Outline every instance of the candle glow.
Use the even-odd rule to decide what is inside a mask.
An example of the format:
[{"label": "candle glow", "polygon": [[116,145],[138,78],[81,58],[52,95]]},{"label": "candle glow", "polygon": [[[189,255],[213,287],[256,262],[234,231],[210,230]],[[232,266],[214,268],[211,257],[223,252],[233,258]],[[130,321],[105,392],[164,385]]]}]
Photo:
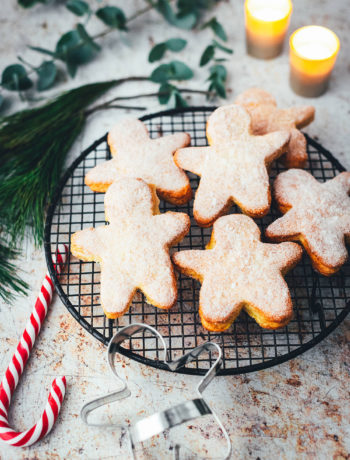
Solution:
[{"label": "candle glow", "polygon": [[297,30],[292,35],[290,39],[290,71],[291,85],[295,92],[304,96],[316,97],[324,93],[327,89],[330,76],[335,64],[340,45],[338,37],[330,30],[324,27],[318,26],[308,26]]},{"label": "candle glow", "polygon": [[288,28],[290,16],[292,11],[292,4],[290,0],[246,0],[245,5],[245,17],[246,29],[247,47],[248,53],[256,57],[267,59],[274,57],[280,54],[282,50],[285,37]]}]

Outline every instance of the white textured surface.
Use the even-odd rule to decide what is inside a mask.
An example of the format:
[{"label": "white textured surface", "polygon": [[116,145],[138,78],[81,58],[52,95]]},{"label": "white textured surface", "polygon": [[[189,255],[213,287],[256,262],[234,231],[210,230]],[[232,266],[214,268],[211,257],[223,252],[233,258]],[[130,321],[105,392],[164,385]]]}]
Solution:
[{"label": "white textured surface", "polygon": [[[207,391],[208,398],[222,418],[232,438],[235,459],[345,459],[349,455],[350,447],[348,390],[350,357],[348,345],[350,337],[348,319],[329,338],[302,356],[280,366],[250,375],[220,378]],[[115,387],[107,369],[104,348],[80,327],[56,298],[51,308],[21,383],[14,396],[14,407],[9,414],[14,426],[21,430],[33,423],[41,411],[53,376],[65,374],[68,382],[67,395],[57,424],[50,436],[37,445],[24,450],[0,446],[0,456],[4,459],[99,459],[126,458],[126,444],[118,431],[89,429],[82,425],[78,414],[84,402]],[[350,167],[349,134],[350,95],[349,74],[350,69],[349,34],[350,3],[346,0],[294,0],[294,10],[290,30],[312,23],[328,26],[339,35],[342,47],[328,94],[318,99],[306,100],[295,95],[289,87],[287,51],[274,61],[260,61],[246,56],[243,39],[243,1],[231,0],[220,5],[215,13],[224,24],[229,34],[229,44],[236,50],[229,62],[229,102],[250,86],[261,86],[273,94],[281,107],[298,104],[313,104],[316,108],[316,120],[306,130],[339,158],[345,166]],[[75,80],[64,83],[53,92],[87,82],[134,74],[148,74],[152,66],[145,61],[152,43],[180,35],[191,40],[179,57],[190,64],[196,62],[211,36],[209,31],[198,32],[194,39],[191,33],[183,32],[162,24],[156,14],[150,14],[134,22],[128,37],[131,47],[120,39],[117,32],[104,39],[103,51],[94,62],[80,69]],[[39,7],[26,11],[17,6],[15,0],[1,2],[0,23],[0,68],[14,62],[17,53],[36,63],[42,58],[26,48],[26,44],[53,47],[58,37],[74,25],[77,19],[62,7]],[[120,372],[127,377],[135,398],[130,406],[113,405],[108,415],[115,420],[129,418],[131,413],[141,416],[193,395],[191,391],[198,382],[198,378],[170,375],[120,358]],[[35,250],[29,242],[25,248],[22,264],[27,273],[26,278],[32,288],[29,298],[20,298],[12,306],[1,304],[0,340],[1,346],[0,371],[5,370],[29,315],[46,270],[43,250]],[[94,115],[71,153],[71,159],[125,115],[122,111],[107,111]],[[212,430],[212,420],[207,420],[200,426],[193,424],[192,430],[179,429],[178,433],[185,440],[198,436],[197,445],[208,443],[218,448],[220,437]],[[111,94],[127,95],[153,90],[153,85],[137,83],[114,90]],[[180,86],[196,88],[203,86],[206,75],[196,70],[196,80]],[[125,4],[130,12],[144,5],[143,1],[118,2],[110,0],[110,4]],[[154,458],[170,458],[167,451],[152,448]],[[150,111],[159,109],[154,100],[144,100]],[[203,104],[203,99],[199,95],[191,98],[192,104]],[[14,95],[12,109],[20,107]],[[96,31],[103,28],[96,23]]]}]

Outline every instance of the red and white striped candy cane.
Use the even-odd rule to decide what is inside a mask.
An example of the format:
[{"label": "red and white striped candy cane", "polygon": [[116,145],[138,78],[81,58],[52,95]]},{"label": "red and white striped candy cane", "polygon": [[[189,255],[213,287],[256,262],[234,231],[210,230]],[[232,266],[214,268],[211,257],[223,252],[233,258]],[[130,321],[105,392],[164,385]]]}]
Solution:
[{"label": "red and white striped candy cane", "polygon": [[[55,378],[53,382],[45,409],[37,423],[31,428],[22,432],[17,432],[10,427],[8,421],[8,411],[12,396],[16,388],[47,313],[48,307],[51,303],[54,289],[53,283],[48,273],[47,273],[43,282],[42,286],[31,315],[14,354],[0,385],[0,439],[9,445],[22,447],[29,446],[42,438],[50,432],[58,416],[65,393],[66,383],[65,377]],[[56,273],[60,274],[67,257],[68,248],[64,245],[59,245],[56,256],[53,259]]]}]

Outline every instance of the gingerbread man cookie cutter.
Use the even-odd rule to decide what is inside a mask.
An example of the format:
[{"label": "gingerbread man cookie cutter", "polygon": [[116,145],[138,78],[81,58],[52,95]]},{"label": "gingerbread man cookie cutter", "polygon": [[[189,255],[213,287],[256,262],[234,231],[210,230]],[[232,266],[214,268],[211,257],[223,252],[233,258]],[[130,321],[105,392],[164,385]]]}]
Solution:
[{"label": "gingerbread man cookie cutter", "polygon": [[[226,460],[230,457],[232,448],[229,436],[218,416],[209,406],[202,394],[217,374],[222,364],[222,351],[218,344],[211,342],[206,342],[175,360],[168,362],[168,351],[163,336],[154,328],[142,323],[134,323],[119,330],[110,341],[107,352],[108,364],[116,379],[124,385],[121,389],[92,400],[84,405],[80,415],[86,425],[96,427],[118,427],[128,436],[130,454],[131,458],[136,460],[135,445],[185,422],[207,415],[212,415],[221,430],[226,441],[226,453],[222,458]],[[217,352],[217,357],[212,366],[201,380],[196,389],[197,397],[141,419],[131,426],[127,424],[98,424],[89,422],[89,415],[98,408],[110,403],[126,399],[132,395],[127,384],[119,375],[115,365],[114,357],[122,343],[141,331],[147,331],[160,341],[163,352],[162,362],[168,370],[173,372],[198,358],[204,352]],[[173,450],[175,459],[181,459],[182,446],[176,443]]]}]

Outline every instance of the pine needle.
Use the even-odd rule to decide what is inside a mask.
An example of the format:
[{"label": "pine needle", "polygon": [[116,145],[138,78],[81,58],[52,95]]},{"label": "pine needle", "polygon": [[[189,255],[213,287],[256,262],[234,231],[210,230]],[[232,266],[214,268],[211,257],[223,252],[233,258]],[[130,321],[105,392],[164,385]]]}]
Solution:
[{"label": "pine needle", "polygon": [[25,294],[28,288],[28,286],[24,281],[19,278],[18,273],[18,269],[10,261],[10,259],[14,259],[19,253],[13,249],[9,248],[4,241],[0,239],[0,298],[5,301],[13,300],[15,291],[18,294]]},{"label": "pine needle", "polygon": [[45,213],[58,183],[67,154],[83,127],[89,113],[86,109],[90,104],[109,89],[128,81],[137,81],[148,80],[148,77],[130,77],[122,79],[84,85],[64,93],[40,107],[21,111],[0,119],[0,224],[3,236],[0,240],[0,298],[8,300],[13,298],[14,293],[24,294],[28,286],[19,276],[15,267],[10,261],[19,253],[13,248],[21,243],[28,228],[34,239],[36,247],[43,243]]},{"label": "pine needle", "polygon": [[110,81],[100,83],[85,85],[66,92],[41,107],[21,111],[0,120],[0,222],[4,231],[8,233],[13,243],[22,240],[25,234],[26,226],[30,225],[37,246],[43,243],[44,220],[46,208],[57,185],[67,153],[83,127],[86,119],[85,108],[106,91],[117,83],[117,81]]}]

